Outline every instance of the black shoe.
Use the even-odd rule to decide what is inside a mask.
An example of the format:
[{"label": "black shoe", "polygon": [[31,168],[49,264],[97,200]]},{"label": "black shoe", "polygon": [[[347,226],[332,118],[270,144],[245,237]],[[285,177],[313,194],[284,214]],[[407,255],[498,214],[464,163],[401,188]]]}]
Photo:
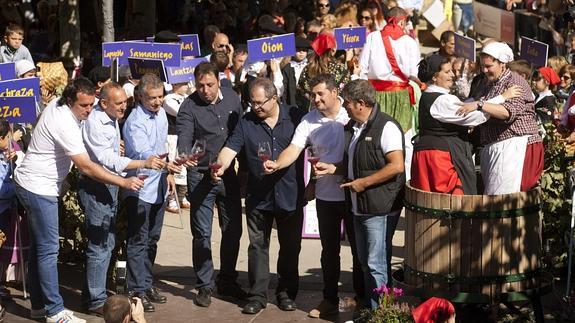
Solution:
[{"label": "black shoe", "polygon": [[88,314],[100,317],[103,317],[104,308],[103,304],[102,306],[92,309],[88,309]]},{"label": "black shoe", "polygon": [[140,293],[133,296],[138,297],[141,299],[144,312],[153,312],[155,311],[155,307],[145,293]]},{"label": "black shoe", "polygon": [[293,311],[297,309],[297,305],[296,305],[295,301],[294,301],[287,297],[283,297],[278,299],[278,307],[283,311]]},{"label": "black shoe", "polygon": [[217,291],[220,296],[232,297],[237,299],[239,300],[243,300],[247,298],[248,297],[248,293],[243,290],[239,284],[236,283],[222,286],[218,286]]},{"label": "black shoe", "polygon": [[156,287],[152,287],[146,291],[146,294],[150,301],[154,303],[158,303],[162,304],[167,302],[167,297],[161,294],[160,294]]},{"label": "black shoe", "polygon": [[243,306],[242,313],[247,314],[256,314],[263,310],[266,307],[259,302],[255,301],[249,301],[244,307]]},{"label": "black shoe", "polygon": [[202,307],[207,307],[211,304],[211,300],[212,290],[208,288],[200,288],[196,297],[195,304]]}]

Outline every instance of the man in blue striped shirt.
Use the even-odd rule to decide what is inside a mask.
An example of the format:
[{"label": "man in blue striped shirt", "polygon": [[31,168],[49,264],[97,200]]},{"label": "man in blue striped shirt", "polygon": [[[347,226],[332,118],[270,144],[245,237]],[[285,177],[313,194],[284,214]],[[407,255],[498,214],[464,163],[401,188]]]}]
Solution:
[{"label": "man in blue striped shirt", "polygon": [[[80,175],[78,195],[86,216],[85,224],[88,240],[86,268],[86,279],[82,297],[83,301],[89,312],[101,316],[103,312],[103,307],[107,298],[106,289],[106,277],[112,251],[115,245],[115,226],[117,206],[118,186],[99,182],[86,176]],[[161,169],[164,165],[164,161],[152,155],[145,160],[134,160],[120,155],[120,134],[118,120],[123,118],[126,109],[127,97],[125,91],[119,84],[112,82],[105,85],[101,90],[99,103],[92,111],[82,127],[82,135],[85,147],[92,161],[101,165],[109,171],[121,175],[127,170],[135,169],[143,167],[150,169]]]}]

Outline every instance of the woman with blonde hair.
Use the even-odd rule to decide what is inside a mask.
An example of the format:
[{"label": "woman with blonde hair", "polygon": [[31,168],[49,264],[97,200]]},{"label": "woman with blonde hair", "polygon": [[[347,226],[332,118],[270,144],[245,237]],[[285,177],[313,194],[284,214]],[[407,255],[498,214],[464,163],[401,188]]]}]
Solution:
[{"label": "woman with blonde hair", "polygon": [[553,56],[548,58],[547,62],[547,66],[551,67],[558,75],[561,75],[560,72],[562,68],[566,65],[568,65],[568,62],[566,58],[562,56]]},{"label": "woman with blonde hair", "polygon": [[320,21],[322,28],[322,33],[327,32],[333,33],[333,29],[337,27],[337,21],[336,17],[332,14],[327,14],[320,19]]},{"label": "woman with blonde hair", "polygon": [[335,9],[334,15],[336,18],[338,27],[349,27],[358,26],[357,15],[358,8],[356,4],[349,2],[342,3]]}]

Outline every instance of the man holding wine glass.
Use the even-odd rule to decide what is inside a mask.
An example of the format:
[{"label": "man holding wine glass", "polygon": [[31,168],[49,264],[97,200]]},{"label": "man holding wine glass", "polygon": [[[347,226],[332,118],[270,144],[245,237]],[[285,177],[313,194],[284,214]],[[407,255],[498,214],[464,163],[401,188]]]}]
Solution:
[{"label": "man holding wine glass", "polygon": [[238,153],[243,150],[248,170],[248,186],[246,200],[246,215],[250,245],[248,251],[248,272],[250,284],[249,301],[243,308],[242,312],[246,314],[256,314],[267,306],[267,292],[270,278],[269,271],[269,241],[274,219],[276,223],[281,252],[277,262],[278,280],[276,295],[279,309],[286,311],[296,310],[295,300],[298,290],[299,275],[298,268],[303,216],[303,164],[302,160],[279,172],[269,175],[263,173],[263,162],[277,157],[289,144],[296,128],[304,113],[295,106],[289,106],[278,103],[277,89],[269,78],[256,78],[251,82],[249,91],[252,108],[240,121],[216,160],[212,164],[212,177],[217,180],[224,175]]},{"label": "man holding wine glass", "polygon": [[[326,162],[337,162],[342,160],[344,152],[344,125],[348,123],[350,119],[346,111],[342,106],[342,100],[338,95],[338,87],[333,75],[321,74],[310,80],[311,93],[310,97],[315,106],[303,119],[297,128],[289,146],[278,156],[276,161],[270,160],[264,163],[265,173],[272,174],[292,164],[299,157],[306,146],[311,146],[308,152],[308,161],[313,164],[319,161]],[[361,266],[358,260],[355,243],[352,214],[345,202],[344,190],[339,187],[343,177],[338,176],[323,176],[317,179],[315,194],[320,237],[322,246],[321,261],[324,285],[323,294],[323,299],[308,315],[313,318],[324,317],[337,314],[339,302],[338,293],[338,285],[340,273],[340,247],[343,221],[353,255],[353,285],[357,297],[363,297],[364,289]],[[310,185],[314,185],[312,180]]]},{"label": "man holding wine glass", "polygon": [[[86,254],[86,279],[82,297],[84,304],[90,312],[101,316],[103,312],[103,307],[107,298],[106,287],[107,272],[112,251],[115,246],[115,225],[118,202],[118,186],[99,182],[91,178],[81,174],[78,184],[78,196],[86,217],[85,223],[88,242]],[[120,135],[118,121],[124,117],[127,101],[127,96],[122,86],[114,82],[109,82],[101,88],[99,103],[95,106],[82,127],[82,135],[85,147],[91,160],[115,174],[122,176],[125,171],[138,168],[151,169],[160,169],[164,167],[164,161],[153,154],[146,160],[133,160],[120,155]],[[144,180],[138,171],[137,176],[140,180]]]},{"label": "man holding wine glass", "polygon": [[[155,260],[157,245],[160,237],[168,192],[175,193],[175,183],[172,175],[164,171],[151,171],[147,174],[141,173],[140,176],[148,175],[145,179],[143,188],[137,192],[127,192],[125,196],[128,213],[127,261],[128,269],[128,290],[132,296],[139,297],[146,312],[151,312],[155,310],[153,303],[164,303],[168,300],[153,286],[152,268]],[[164,84],[156,74],[146,74],[140,79],[139,88],[139,102],[126,120],[123,129],[126,157],[134,159],[146,159],[166,152],[165,146],[167,141],[168,124],[165,110],[162,107],[164,91]],[[172,172],[179,172],[179,167],[169,163],[168,170]],[[134,174],[135,170],[127,172]]]},{"label": "man holding wine glass", "polygon": [[235,128],[242,113],[242,109],[238,95],[232,89],[220,87],[219,72],[213,64],[205,62],[196,66],[194,71],[196,91],[186,98],[179,109],[176,121],[176,130],[178,137],[178,151],[189,153],[198,142],[203,141],[204,149],[201,153],[193,153],[198,159],[191,162],[187,170],[188,192],[187,197],[191,204],[190,212],[193,241],[192,245],[193,265],[196,276],[196,286],[198,293],[195,302],[197,306],[208,307],[211,303],[211,296],[216,284],[214,280],[214,269],[211,250],[211,240],[214,203],[218,209],[219,225],[222,231],[222,239],[220,245],[221,268],[217,280],[217,290],[220,295],[243,299],[246,295],[237,282],[238,273],[235,268],[238,255],[242,230],[242,213],[238,179],[233,165],[224,173],[221,181],[212,182],[209,158],[203,157],[218,153],[224,145],[225,141]]}]

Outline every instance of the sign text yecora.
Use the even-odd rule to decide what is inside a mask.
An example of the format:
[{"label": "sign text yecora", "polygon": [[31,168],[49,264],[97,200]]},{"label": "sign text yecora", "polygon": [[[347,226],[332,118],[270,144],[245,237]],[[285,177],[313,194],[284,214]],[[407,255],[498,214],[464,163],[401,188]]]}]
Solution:
[{"label": "sign text yecora", "polygon": [[163,61],[161,60],[144,59],[140,59],[128,58],[129,65],[131,74],[133,78],[138,79],[144,75],[148,73],[154,74],[158,76],[163,82],[166,82],[166,76]]},{"label": "sign text yecora", "polygon": [[181,59],[181,44],[175,44],[147,43],[143,42],[111,42],[107,43],[102,43],[102,66],[110,66],[113,58],[120,58],[120,65],[128,65],[128,58],[143,59],[149,59],[162,60],[166,66],[178,66]]},{"label": "sign text yecora", "polygon": [[548,44],[544,43],[522,36],[521,39],[521,48],[520,55],[521,59],[527,60],[537,66],[542,67],[547,66],[548,50]]},{"label": "sign text yecora", "polygon": [[247,41],[248,53],[248,59],[250,62],[265,61],[274,58],[278,58],[295,55],[296,51],[295,44],[295,37],[293,33],[289,34],[260,38]]},{"label": "sign text yecora", "polygon": [[337,49],[340,50],[352,48],[359,48],[363,47],[366,40],[366,30],[364,26],[360,27],[336,28],[334,30],[334,37],[335,35]]},{"label": "sign text yecora", "polygon": [[9,62],[11,63],[6,63],[0,64],[0,81],[10,80],[16,78],[15,63],[13,62]]},{"label": "sign text yecora", "polygon": [[24,96],[28,97],[31,96],[35,98],[37,103],[41,101],[40,92],[40,85],[39,78],[33,77],[34,78],[29,78],[9,80],[0,82],[0,97],[17,97]]},{"label": "sign text yecora", "polygon": [[474,63],[476,59],[476,47],[475,49],[476,44],[474,39],[464,36],[455,33],[455,56],[459,57],[464,58]]},{"label": "sign text yecora", "polygon": [[473,2],[474,26],[475,31],[479,34],[494,38],[513,45],[515,41],[515,17],[514,13],[474,1]]},{"label": "sign text yecora", "polygon": [[12,97],[0,97],[0,117],[7,119],[11,123],[34,123],[36,120],[36,113],[35,100],[32,96],[27,97],[16,96]]},{"label": "sign text yecora", "polygon": [[169,85],[170,84],[185,83],[194,80],[194,68],[199,64],[203,62],[208,62],[208,58],[202,57],[190,60],[185,60],[181,61],[181,65],[178,67],[166,67],[166,72]]},{"label": "sign text yecora", "polygon": [[181,55],[184,56],[200,56],[200,48],[199,39],[197,34],[187,34],[185,35],[178,35],[181,41]]}]

